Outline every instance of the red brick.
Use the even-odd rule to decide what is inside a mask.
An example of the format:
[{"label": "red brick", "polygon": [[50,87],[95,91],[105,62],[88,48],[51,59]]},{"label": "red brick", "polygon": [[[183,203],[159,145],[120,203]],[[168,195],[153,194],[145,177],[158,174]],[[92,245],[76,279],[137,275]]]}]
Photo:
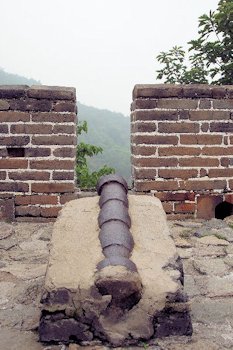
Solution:
[{"label": "red brick", "polygon": [[138,111],[134,111],[131,115],[131,119],[133,122],[138,121],[147,121],[166,120],[178,120],[179,112],[177,111],[156,110],[155,110],[136,110]]},{"label": "red brick", "polygon": [[221,158],[220,161],[221,166],[225,167],[229,167],[229,165],[232,165],[232,159],[228,157],[226,158]]},{"label": "red brick", "polygon": [[183,88],[183,95],[184,97],[193,98],[209,97],[210,99],[213,95],[212,91],[212,87],[210,85],[202,84],[191,84],[189,85],[184,85]]},{"label": "red brick", "polygon": [[198,100],[192,99],[159,99],[157,103],[157,108],[174,109],[196,109],[198,106]]},{"label": "red brick", "polygon": [[58,148],[53,151],[53,155],[56,157],[69,158],[74,158],[76,154],[76,148],[66,147],[61,147],[63,148]]},{"label": "red brick", "polygon": [[206,169],[202,168],[200,170],[200,177],[204,177],[208,175],[208,173]]},{"label": "red brick", "polygon": [[196,157],[192,157],[190,158],[180,158],[179,161],[179,165],[183,167],[214,167],[219,166],[219,160],[214,158],[204,158]]},{"label": "red brick", "polygon": [[11,146],[23,146],[27,145],[30,141],[30,140],[29,136],[7,136],[5,137],[0,137],[0,145]]},{"label": "red brick", "polygon": [[233,136],[231,136],[229,137],[230,141],[230,144],[233,144]]},{"label": "red brick", "polygon": [[53,135],[49,136],[33,136],[32,139],[32,144],[35,145],[76,145],[77,139],[76,141],[76,136],[68,135]]},{"label": "red brick", "polygon": [[17,182],[0,182],[0,191],[7,192],[28,192],[29,190],[29,185],[25,183]]},{"label": "red brick", "polygon": [[233,155],[233,147],[215,147],[211,146],[213,147],[203,147],[202,152],[203,155],[212,155],[210,156],[219,155]]},{"label": "red brick", "polygon": [[227,89],[227,93],[226,91],[227,98],[233,98],[233,90],[231,85],[229,86],[225,86]]},{"label": "red brick", "polygon": [[195,203],[175,203],[175,213],[194,213],[195,211]]},{"label": "red brick", "polygon": [[151,122],[152,123],[145,123],[147,122],[141,123],[143,122],[139,123],[141,122],[137,123],[135,123],[131,125],[131,131],[132,133],[141,132],[152,132],[156,131],[156,127],[155,123]]},{"label": "red brick", "polygon": [[14,221],[15,217],[15,210],[14,199],[12,198],[3,198],[5,199],[0,199],[0,219],[1,221],[5,221],[9,222]]},{"label": "red brick", "polygon": [[180,140],[181,144],[195,144],[206,145],[217,144],[221,144],[222,142],[222,136],[220,135],[212,135],[205,134],[201,135],[180,135]]},{"label": "red brick", "polygon": [[207,220],[211,219],[215,217],[215,209],[217,205],[223,201],[223,196],[221,195],[202,195],[197,197],[197,218],[199,218]]},{"label": "red brick", "polygon": [[15,211],[16,216],[40,216],[41,210],[41,208],[37,206],[16,206]]},{"label": "red brick", "polygon": [[53,180],[73,180],[74,182],[74,173],[73,171],[69,172],[63,171],[54,171],[52,177]]},{"label": "red brick", "polygon": [[0,148],[0,157],[7,157],[8,156],[7,149],[5,148]]},{"label": "red brick", "polygon": [[209,169],[209,171],[208,175],[210,178],[227,177],[233,177],[233,168],[229,168],[225,169]]},{"label": "red brick", "polygon": [[209,131],[209,123],[201,123],[201,130],[202,132],[206,132]]},{"label": "red brick", "polygon": [[68,169],[73,170],[74,168],[74,161],[70,160],[30,160],[30,169],[52,169],[70,170]]},{"label": "red brick", "polygon": [[50,174],[49,172],[31,171],[24,171],[22,172],[9,172],[9,178],[15,180],[26,180],[24,181],[31,180],[36,180],[45,181],[50,179]]},{"label": "red brick", "polygon": [[10,103],[10,108],[11,110],[28,111],[33,111],[37,112],[38,111],[45,112],[49,112],[52,108],[52,103],[46,99],[42,100],[30,99],[27,98],[23,100],[11,100]]},{"label": "red brick", "polygon": [[233,180],[229,180],[229,185],[230,189],[233,189]]},{"label": "red brick", "polygon": [[135,181],[134,186],[135,186],[135,190],[138,191],[147,192],[153,190],[162,191],[166,191],[178,190],[179,188],[179,186],[178,181],[170,180],[172,181],[149,181],[141,182]]},{"label": "red brick", "polygon": [[0,171],[0,180],[5,180],[6,178],[6,171]]},{"label": "red brick", "polygon": [[199,106],[200,109],[211,109],[212,100],[206,99],[200,99]]},{"label": "red brick", "polygon": [[216,86],[212,85],[213,98],[226,98],[227,96],[227,91],[226,86]]},{"label": "red brick", "polygon": [[25,122],[29,122],[30,120],[30,115],[29,113],[21,112],[9,111],[5,111],[7,112],[0,112],[0,122],[18,122],[20,121]]},{"label": "red brick", "polygon": [[76,110],[76,103],[75,103],[68,101],[61,101],[54,103],[53,107],[53,111],[58,112],[75,112]]},{"label": "red brick", "polygon": [[184,181],[180,182],[180,189],[187,190],[200,191],[198,190],[205,191],[216,189],[221,189],[221,190],[225,189],[227,184],[225,180],[186,180],[188,181]]},{"label": "red brick", "polygon": [[45,183],[32,183],[32,192],[37,193],[60,193],[73,192],[74,190],[74,184],[72,183],[47,183],[43,182]]},{"label": "red brick", "polygon": [[191,111],[189,112],[190,116],[190,120],[196,121],[197,120],[221,120],[230,119],[230,112],[228,111],[222,111],[204,110],[197,110],[195,111]]},{"label": "red brick", "polygon": [[54,87],[42,85],[38,86],[33,86],[28,89],[27,92],[28,97],[30,97],[38,99],[48,99],[55,100],[53,99],[66,100],[75,100],[75,88],[69,87]]},{"label": "red brick", "polygon": [[73,125],[58,124],[53,126],[53,133],[56,134],[75,134],[76,132],[76,127],[77,126]]},{"label": "red brick", "polygon": [[9,110],[10,106],[8,102],[5,100],[0,99],[0,110],[2,111]]},{"label": "red brick", "polygon": [[138,109],[153,109],[157,107],[157,99],[145,99],[139,98],[134,100],[131,106],[131,109],[132,111]]},{"label": "red brick", "polygon": [[179,122],[181,123],[175,122],[177,123],[159,123],[158,126],[158,131],[162,133],[198,133],[200,128],[198,123],[191,123]]},{"label": "red brick", "polygon": [[223,139],[224,145],[229,145],[229,137],[228,136],[224,136]]},{"label": "red brick", "polygon": [[134,166],[141,167],[162,167],[177,166],[178,164],[178,160],[175,158],[152,158],[146,157],[148,158],[144,158],[140,157],[142,158],[134,158],[132,159],[132,163]]},{"label": "red brick", "polygon": [[214,122],[212,123],[210,123],[210,132],[222,132],[220,133],[225,132],[232,133],[233,131],[233,122],[220,123]]},{"label": "red brick", "polygon": [[151,146],[147,145],[149,146],[132,146],[131,149],[131,153],[134,155],[145,155],[143,156],[155,155],[156,151],[157,151],[157,147],[155,146]]},{"label": "red brick", "polygon": [[169,202],[162,202],[162,204],[163,208],[166,213],[172,213],[173,211],[173,203]]},{"label": "red brick", "polygon": [[159,169],[158,172],[158,176],[162,178],[169,179],[173,179],[177,178],[184,179],[193,178],[197,177],[198,173],[198,171],[193,169],[184,169],[186,170],[180,169]]},{"label": "red brick", "polygon": [[217,100],[219,99],[215,99],[214,101],[213,99],[213,108],[216,109],[233,109],[233,99],[223,99]]},{"label": "red brick", "polygon": [[169,191],[170,192],[156,192],[154,195],[162,201],[183,201],[187,200],[191,201],[195,201],[195,193],[193,192],[179,192],[173,193]]},{"label": "red brick", "polygon": [[135,173],[134,174],[136,179],[155,179],[157,175],[157,169],[146,169],[142,168],[144,169],[135,169]]},{"label": "red brick", "polygon": [[0,85],[0,97],[3,98],[9,98],[9,99],[13,98],[17,98],[25,96],[25,93],[28,88],[28,86],[24,85]]},{"label": "red brick", "polygon": [[233,204],[233,194],[231,193],[229,194],[225,194],[224,196],[224,200],[229,203]]},{"label": "red brick", "polygon": [[143,97],[147,98],[156,97],[162,98],[167,97],[182,97],[183,95],[183,88],[181,85],[169,84],[138,84],[134,86],[133,95],[133,99]]},{"label": "red brick", "polygon": [[186,147],[182,146],[182,147],[177,146],[175,147],[162,147],[158,149],[158,152],[159,156],[167,156],[182,155],[180,156],[187,155],[189,156],[194,155],[200,155],[201,153],[201,148],[197,147]]},{"label": "red brick", "polygon": [[8,125],[6,124],[0,124],[0,135],[1,133],[4,134],[8,133]]},{"label": "red brick", "polygon": [[26,169],[28,165],[28,161],[24,159],[15,159],[17,158],[12,159],[13,158],[9,159],[0,159],[0,169]]},{"label": "red brick", "polygon": [[26,195],[22,196],[16,196],[15,199],[15,204],[18,205],[57,205],[59,197],[55,195]]},{"label": "red brick", "polygon": [[79,198],[77,193],[72,193],[74,194],[62,194],[60,197],[60,202],[62,205],[72,200],[74,200],[78,198]]},{"label": "red brick", "polygon": [[[52,112],[50,113],[42,112],[40,113],[32,113],[31,115],[33,123],[34,122],[44,122],[63,123],[71,122],[76,123],[77,121],[77,115],[74,113],[60,113]],[[1,116],[0,119],[1,121]]]},{"label": "red brick", "polygon": [[177,145],[178,143],[178,137],[176,136],[166,136],[148,135],[134,135],[130,138],[132,139],[132,143],[141,144],[152,144],[150,145],[157,144],[166,144]]},{"label": "red brick", "polygon": [[25,148],[25,157],[47,157],[51,155],[51,149],[49,148],[45,148],[38,147],[34,148]]},{"label": "red brick", "polygon": [[13,124],[12,126],[11,124],[10,132],[14,134],[51,134],[52,132],[52,126],[48,124]]},{"label": "red brick", "polygon": [[41,208],[41,216],[44,217],[57,217],[59,213],[59,211],[63,208],[61,207],[50,207],[48,208]]}]

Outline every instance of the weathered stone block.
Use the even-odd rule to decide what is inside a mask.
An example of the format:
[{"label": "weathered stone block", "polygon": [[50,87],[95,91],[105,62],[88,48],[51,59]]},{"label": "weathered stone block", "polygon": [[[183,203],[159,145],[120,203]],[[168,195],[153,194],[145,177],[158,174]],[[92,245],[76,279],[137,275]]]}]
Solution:
[{"label": "weathered stone block", "polygon": [[39,330],[41,342],[62,341],[67,343],[71,340],[77,342],[84,340],[100,339],[104,342],[116,346],[125,346],[155,337],[161,337],[169,335],[188,335],[192,334],[192,329],[187,298],[183,291],[183,271],[181,261],[178,257],[174,243],[170,236],[165,214],[159,200],[153,197],[130,195],[129,200],[129,212],[132,222],[131,231],[136,247],[132,252],[130,259],[137,267],[141,279],[142,291],[139,296],[138,280],[137,273],[129,271],[123,266],[107,266],[97,273],[97,266],[104,258],[99,238],[98,217],[99,212],[98,197],[82,198],[68,203],[62,210],[54,227],[50,256],[42,301],[42,316]]}]

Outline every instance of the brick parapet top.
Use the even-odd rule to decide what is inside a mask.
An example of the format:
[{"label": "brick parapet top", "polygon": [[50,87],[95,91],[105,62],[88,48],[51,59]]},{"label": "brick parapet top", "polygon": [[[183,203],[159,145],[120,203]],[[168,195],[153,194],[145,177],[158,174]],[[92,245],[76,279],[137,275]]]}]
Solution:
[{"label": "brick parapet top", "polygon": [[133,100],[140,98],[201,98],[233,98],[233,85],[227,85],[223,86],[202,84],[176,85],[177,84],[136,84],[133,90]]},{"label": "brick parapet top", "polygon": [[75,101],[76,99],[76,89],[72,87],[49,86],[41,85],[35,85],[30,87],[26,85],[0,85],[0,98],[14,99],[17,98],[26,98],[28,97],[38,99],[64,100],[68,100]]}]

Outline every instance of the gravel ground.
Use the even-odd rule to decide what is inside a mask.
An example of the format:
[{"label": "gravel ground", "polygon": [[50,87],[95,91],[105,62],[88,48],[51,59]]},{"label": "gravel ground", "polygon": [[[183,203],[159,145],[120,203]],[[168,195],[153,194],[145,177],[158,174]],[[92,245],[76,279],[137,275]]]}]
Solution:
[{"label": "gravel ground", "polygon": [[[185,290],[190,297],[191,313],[194,331],[192,337],[170,337],[163,340],[153,341],[148,344],[141,342],[140,347],[158,350],[210,350],[233,349],[233,227],[233,217],[229,217],[223,221],[215,219],[208,221],[195,221],[169,222],[170,229],[179,253],[183,261],[185,277]],[[40,315],[39,303],[41,291],[44,281],[48,257],[49,245],[53,223],[15,223],[11,225],[1,222],[0,229],[0,350],[75,350],[82,347],[74,344],[50,346],[38,343],[37,329]],[[107,348],[97,344],[85,348],[98,350]],[[139,347],[132,347],[128,349],[135,349]]]}]

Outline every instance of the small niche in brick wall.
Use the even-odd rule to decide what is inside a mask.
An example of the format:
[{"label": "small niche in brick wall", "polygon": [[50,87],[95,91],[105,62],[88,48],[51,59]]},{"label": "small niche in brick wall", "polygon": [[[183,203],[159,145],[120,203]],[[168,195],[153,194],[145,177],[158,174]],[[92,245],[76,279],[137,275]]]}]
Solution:
[{"label": "small niche in brick wall", "polygon": [[233,204],[229,203],[225,201],[216,206],[215,211],[215,217],[222,220],[226,217],[231,216],[233,213]]},{"label": "small niche in brick wall", "polygon": [[18,147],[20,148],[7,148],[7,156],[10,157],[14,158],[17,157],[24,157],[25,155],[25,149],[23,148]]}]

